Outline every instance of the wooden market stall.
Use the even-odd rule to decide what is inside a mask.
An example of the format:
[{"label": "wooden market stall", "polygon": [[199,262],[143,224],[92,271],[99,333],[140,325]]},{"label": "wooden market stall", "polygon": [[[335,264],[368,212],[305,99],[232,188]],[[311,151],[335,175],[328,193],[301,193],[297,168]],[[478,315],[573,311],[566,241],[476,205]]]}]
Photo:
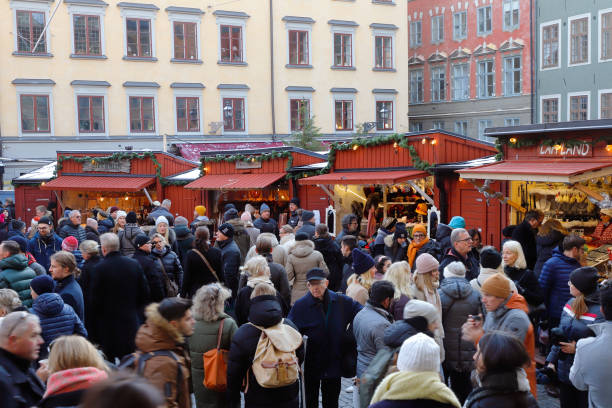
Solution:
[{"label": "wooden market stall", "polygon": [[[41,185],[53,179],[56,167],[56,162],[52,162],[32,171],[15,178],[12,181],[15,191],[15,216],[28,224],[36,215],[35,211],[36,207],[42,205],[48,208],[54,208],[56,205],[56,198],[52,191],[43,190],[39,189]],[[55,210],[53,212],[55,217]]]},{"label": "wooden market stall", "polygon": [[78,209],[89,214],[95,208],[107,209],[112,206],[117,206],[126,211],[135,211],[141,219],[145,219],[151,209],[153,201],[168,198],[173,202],[171,211],[177,215],[182,215],[191,220],[193,213],[193,206],[187,209],[186,204],[190,205],[202,198],[191,192],[184,192],[182,186],[187,182],[172,180],[171,177],[197,168],[197,163],[164,152],[142,151],[58,151],[57,156],[56,178],[40,184],[40,190],[53,192],[58,204],[58,210],[67,208]]},{"label": "wooden market stall", "polygon": [[[225,204],[234,203],[239,211],[243,211],[248,202],[257,208],[264,202],[271,207],[272,216],[276,218],[283,213],[288,213],[289,200],[296,196],[302,199],[302,207],[322,212],[327,205],[327,201],[321,200],[313,200],[315,196],[326,197],[322,191],[311,190],[307,198],[298,191],[298,186],[291,176],[293,168],[326,162],[326,155],[294,147],[276,147],[278,148],[201,152],[201,163],[202,177],[186,185],[184,189],[204,191],[206,207],[210,209],[209,215],[216,220],[222,214]],[[313,199],[312,202],[303,198]]]},{"label": "wooden market stall", "polygon": [[[589,237],[600,223],[601,211],[612,208],[612,120],[594,120],[519,126],[515,127],[486,129],[487,136],[498,138],[500,149],[500,161],[491,164],[460,170],[460,176],[479,186],[484,186],[483,192],[492,196],[503,197],[514,204],[503,224],[516,224],[521,222],[525,211],[536,209],[543,211],[546,218],[558,219],[569,231]],[[612,247],[612,240],[594,240],[590,256],[592,263],[608,261],[607,249]],[[505,185],[503,189],[495,189],[493,183],[502,181]]]},{"label": "wooden market stall", "polygon": [[483,221],[491,214],[499,214],[502,210],[498,203],[489,204],[478,195],[474,187],[461,184],[458,176],[451,171],[435,172],[436,165],[463,162],[493,155],[497,151],[492,144],[476,140],[440,130],[359,139],[332,144],[329,156],[329,164],[316,175],[298,180],[301,186],[318,186],[326,191],[333,200],[339,222],[344,214],[355,212],[355,208],[361,206],[365,211],[377,193],[379,204],[377,215],[378,223],[385,216],[406,217],[409,225],[416,222],[427,222],[427,212],[436,212],[440,222],[447,222],[453,215],[462,215],[466,220],[468,228],[481,228],[485,242],[499,245],[499,223]]}]

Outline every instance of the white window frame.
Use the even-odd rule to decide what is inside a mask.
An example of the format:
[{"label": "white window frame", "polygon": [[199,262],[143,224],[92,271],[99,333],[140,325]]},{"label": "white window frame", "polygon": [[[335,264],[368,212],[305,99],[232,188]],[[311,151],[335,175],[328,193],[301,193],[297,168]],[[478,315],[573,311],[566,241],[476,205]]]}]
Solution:
[{"label": "white window frame", "polygon": [[[477,36],[485,37],[489,35],[493,32],[493,12],[492,5],[483,5],[485,6],[477,7],[476,12]],[[486,9],[487,7],[490,11],[489,13],[491,22],[490,26],[491,26],[490,30],[484,31],[480,31],[480,10],[482,9]]]},{"label": "white window frame", "polygon": [[[336,26],[331,26],[330,30],[331,30],[332,58],[332,62],[331,66],[335,68],[346,69],[355,68],[355,31],[354,27]],[[337,66],[335,65],[335,34],[340,34],[351,35],[351,67]],[[311,56],[310,42],[312,36],[310,31],[309,34],[309,60]]]},{"label": "white window frame", "polygon": [[[507,126],[516,126],[520,125],[520,118],[513,117],[511,118],[505,118],[504,121],[504,125]],[[507,123],[510,121],[514,122],[514,121],[518,122],[517,125]]]},{"label": "white window frame", "polygon": [[[568,17],[567,24],[567,49],[568,67],[581,66],[591,64],[592,54],[592,44],[591,21],[591,13],[585,13],[578,15]],[[582,18],[587,18],[588,26],[587,25],[588,45],[587,47],[588,57],[586,62],[571,64],[571,25],[574,20],[584,19]]]},{"label": "white window frame", "polygon": [[[74,85],[74,101],[75,123],[75,133],[79,136],[109,136],[109,120],[108,87],[102,86]],[[104,111],[104,132],[79,132],[78,97],[80,96],[102,96],[104,99],[103,105]]]},{"label": "white window frame", "polygon": [[291,100],[297,100],[295,99],[304,100],[308,100],[309,105],[309,109],[308,116],[311,120],[313,116],[313,103],[312,92],[294,91],[287,91],[287,105],[288,109],[287,116],[287,133],[291,135],[294,131],[291,130]]},{"label": "white window frame", "polygon": [[[451,90],[451,101],[465,101],[470,100],[471,90],[470,83],[471,69],[469,61],[459,62],[460,63],[451,64],[450,72]],[[455,98],[455,68],[460,66],[467,66],[467,77],[463,77],[467,79],[467,98]]]},{"label": "white window frame", "polygon": [[[239,18],[223,16],[216,16],[217,34],[217,60],[219,64],[226,65],[243,65],[247,63],[246,20],[245,18]],[[237,26],[241,26],[241,30],[242,62],[235,62],[221,61],[221,32],[220,28],[222,25]],[[287,46],[287,52],[288,50],[288,44]],[[246,107],[246,100],[245,105]],[[246,122],[245,125],[246,128]]]},{"label": "white window frame", "polygon": [[[561,65],[562,57],[562,21],[559,19],[540,24],[539,47],[539,56],[540,64],[539,62],[540,71],[546,71],[551,70],[560,69]],[[544,68],[543,57],[544,57],[543,48],[543,34],[544,28],[555,25],[559,26],[558,27],[558,57],[557,64],[558,65]]]},{"label": "white window frame", "polygon": [[[410,84],[409,93],[409,98],[410,104],[420,104],[424,103],[425,97],[424,99],[425,94],[424,81],[424,68],[419,68],[417,69],[413,69],[409,71],[409,86]],[[420,72],[421,74],[420,78],[420,82],[422,90],[421,94],[422,98],[418,101],[418,91],[417,94],[417,100],[412,100],[411,96],[412,94],[412,89],[414,88],[412,84],[412,73],[415,72]]]},{"label": "white window frame", "polygon": [[[422,132],[424,129],[424,125],[423,121],[419,120],[413,120],[409,122],[409,132]],[[419,125],[419,129],[414,129],[415,125]]]},{"label": "white window frame", "polygon": [[[171,37],[170,39],[171,61],[174,61],[184,63],[200,63],[202,60],[201,41],[202,43],[201,32],[201,24],[202,14],[192,14],[176,12],[168,12],[168,19],[170,23]],[[183,60],[174,58],[174,39],[175,35],[174,30],[174,22],[195,23],[196,25],[196,32],[197,54],[195,60]]]},{"label": "white window frame", "polygon": [[612,57],[608,59],[602,59],[603,32],[602,29],[603,29],[602,24],[602,18],[603,14],[612,13],[612,8],[606,8],[608,9],[603,9],[599,10],[598,15],[598,63],[612,62]]},{"label": "white window frame", "polygon": [[[50,137],[54,136],[54,123],[53,84],[46,85],[38,84],[20,84],[15,86],[17,99],[17,112],[19,132],[19,137]],[[49,99],[49,121],[50,131],[45,133],[29,132],[22,132],[21,109],[21,95],[47,95]]]},{"label": "white window frame", "polygon": [[[444,42],[445,34],[444,19],[444,15],[442,14],[438,14],[440,15],[435,15],[431,16],[431,43],[434,44],[440,44]],[[436,33],[436,37],[435,39],[434,36],[434,19],[439,20],[437,19],[441,19],[442,33],[442,38],[437,38],[437,36],[439,33],[440,22],[437,23],[437,25],[438,29]]]},{"label": "white window frame", "polygon": [[602,119],[602,115],[601,96],[604,94],[612,94],[612,88],[608,88],[610,89],[602,89],[598,90],[598,100],[597,104],[598,108],[598,113],[597,115],[598,119]]},{"label": "white window frame", "polygon": [[[454,128],[453,126],[454,133],[461,134],[459,135],[467,136],[468,132],[469,125],[469,121],[465,120],[458,120],[454,122]],[[465,133],[461,133],[458,129],[458,125],[464,126],[462,125],[465,124]]]},{"label": "white window frame", "polygon": [[[520,28],[520,0],[503,0],[502,5],[502,20],[503,30],[506,31],[510,32]],[[504,9],[507,3],[510,5],[510,13],[512,17],[514,9],[513,6],[516,2],[517,6],[518,12],[518,21],[516,25],[514,25],[506,26],[505,17],[505,11]]]},{"label": "white window frame", "polygon": [[[396,94],[390,94],[387,93],[383,94],[374,94],[374,112],[373,116],[376,123],[377,114],[376,110],[376,106],[377,102],[382,101],[386,102],[391,101],[392,103],[392,129],[388,130],[379,130],[375,127],[377,133],[387,134],[390,133],[396,133],[397,125],[396,121],[397,101]],[[353,104],[353,116],[355,115],[354,108]],[[355,130],[355,120],[353,124]]]},{"label": "white window frame", "polygon": [[[124,8],[120,10],[123,22],[123,57],[130,60],[135,59],[151,60],[155,61],[157,59],[156,46],[156,22],[157,10],[152,10],[130,9]],[[141,19],[150,20],[151,26],[151,57],[147,57],[127,56],[127,19]]]},{"label": "white window frame", "polygon": [[[356,119],[356,94],[352,93],[342,93],[334,92],[332,95],[332,103],[331,110],[332,128],[335,134],[353,134],[357,129],[357,124],[359,123]],[[352,101],[352,110],[353,130],[336,130],[335,113],[335,105],[336,101]]]},{"label": "white window frame", "polygon": [[571,112],[571,97],[576,96],[587,96],[587,117],[586,121],[591,119],[591,92],[589,91],[579,91],[577,92],[568,92],[567,95],[567,109],[566,115],[567,113],[566,120],[570,122]]},{"label": "white window frame", "polygon": [[[372,43],[373,47],[372,62],[372,66],[374,70],[383,70],[381,71],[390,70],[395,70],[397,66],[396,61],[396,44],[397,46],[396,38],[396,34],[395,30],[388,30],[372,29]],[[376,36],[384,36],[391,37],[392,59],[392,68],[384,68],[376,69]]]},{"label": "white window frame", "polygon": [[[285,24],[286,52],[286,64],[292,67],[308,67],[312,66],[312,56],[313,52],[312,45],[312,24],[308,23],[286,22]],[[290,45],[289,32],[292,31],[306,31],[308,34],[308,60],[306,65],[298,65],[290,63]]]},{"label": "white window frame", "polygon": [[[453,27],[453,40],[458,41],[460,41],[467,38],[468,36],[468,27],[467,20],[468,22],[467,10],[462,10],[464,11],[456,11],[453,15],[453,21],[452,19]],[[464,23],[461,27],[465,29],[465,32],[461,35],[457,36],[455,30],[456,26],[455,25],[455,18],[460,15],[461,15],[465,17],[465,19]]]},{"label": "white window frame", "polygon": [[[204,134],[204,117],[203,100],[202,93],[203,89],[198,88],[194,89],[188,88],[172,88],[173,93],[174,127],[175,135],[191,136],[196,135]],[[196,98],[198,99],[199,121],[199,132],[187,132],[183,131],[179,132],[178,127],[177,106],[176,101],[177,97]]]},{"label": "white window frame", "polygon": [[[437,64],[430,67],[430,102],[435,103],[443,102],[447,101],[447,78],[448,80],[447,71],[447,64]],[[434,71],[442,73],[443,77],[442,84],[441,88],[438,87],[440,79],[439,76],[434,79]],[[434,90],[436,90],[439,97],[438,99],[434,99]]]},{"label": "white window frame", "polygon": [[[46,22],[49,19],[51,6],[51,2],[47,1],[42,1],[38,2],[34,1],[10,1],[10,7],[12,10],[13,28],[14,26],[13,45],[14,53],[27,56],[27,55],[31,55],[18,50],[17,33],[18,32],[16,15],[17,11],[27,11],[40,12],[44,13]],[[32,56],[52,54],[51,47],[51,27],[48,27],[45,33],[46,52],[42,54],[31,54]]]},{"label": "white window frame", "polygon": [[[223,98],[242,98],[244,101],[244,131],[228,131],[226,132],[223,125],[221,127],[222,135],[248,135],[249,131],[249,125],[248,102],[248,89],[221,89],[219,95],[220,117],[219,121],[224,124],[223,109]],[[220,35],[220,29],[219,32]]]},{"label": "white window frame", "polygon": [[[158,88],[150,87],[125,87],[126,99],[126,111],[127,133],[129,135],[139,135],[158,136],[160,132],[158,97]],[[153,97],[154,108],[155,132],[132,132],[130,128],[130,108],[129,101],[130,97]]]},{"label": "white window frame", "polygon": [[[521,54],[513,54],[511,55],[504,55],[502,58],[502,88],[503,96],[507,97],[518,96],[523,95],[523,69],[524,67],[523,62],[524,62]],[[508,89],[507,76],[509,71],[506,70],[506,60],[513,60],[518,57],[520,60],[519,78],[520,92],[518,93],[514,93],[514,79],[512,79],[512,92],[506,92]],[[514,66],[511,72],[515,72]]]},{"label": "white window frame", "polygon": [[[414,20],[416,21],[411,21],[409,27],[410,42],[409,47],[412,48],[417,48],[421,46],[422,46],[423,40],[422,42],[423,34],[423,25],[422,20]],[[418,24],[420,27],[420,36],[416,36],[416,28]],[[418,38],[419,41],[413,40],[413,38]],[[413,28],[414,25],[414,30]]]},{"label": "white window frame", "polygon": [[92,5],[68,4],[68,10],[70,18],[70,22],[71,56],[86,58],[97,58],[94,56],[86,56],[76,55],[75,51],[74,34],[74,15],[82,15],[95,16],[99,17],[100,28],[101,48],[101,55],[96,57],[99,58],[106,58],[106,46],[105,39],[104,18],[107,5]]},{"label": "white window frame", "polygon": [[[477,140],[488,141],[493,141],[493,138],[489,137],[484,134],[486,128],[494,126],[493,125],[493,120],[491,119],[478,119],[478,127]],[[482,127],[480,126],[485,122],[487,122],[486,126]]]},{"label": "white window frame", "polygon": [[[544,123],[543,120],[543,102],[544,100],[553,99],[557,99],[558,105],[557,116],[558,114],[557,122],[561,122],[562,102],[561,94],[552,94],[548,95],[541,95],[540,98],[539,103],[540,109],[539,119],[540,123]],[[546,123],[550,123],[551,122],[546,122]]]},{"label": "white window frame", "polygon": [[444,120],[434,120],[432,123],[432,129],[437,130],[445,130],[445,128],[446,124]]},{"label": "white window frame", "polygon": [[[497,86],[496,79],[496,60],[493,56],[492,58],[484,58],[476,61],[476,99],[489,99],[497,97],[496,90],[496,84]],[[493,72],[492,70],[493,80],[492,78],[493,84],[493,94],[491,95],[481,96],[481,87],[480,78],[479,67],[481,63],[486,63],[488,62],[492,62]],[[489,74],[487,73],[482,75],[486,78]],[[484,85],[487,86],[486,82]]]}]

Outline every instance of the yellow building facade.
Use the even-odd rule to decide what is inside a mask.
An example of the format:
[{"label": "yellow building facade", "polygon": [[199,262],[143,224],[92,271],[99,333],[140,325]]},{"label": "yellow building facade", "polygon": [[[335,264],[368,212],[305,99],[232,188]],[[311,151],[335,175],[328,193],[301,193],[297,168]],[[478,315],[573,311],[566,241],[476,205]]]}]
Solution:
[{"label": "yellow building facade", "polygon": [[[93,0],[36,1],[10,0],[0,4],[0,49],[3,55],[0,70],[0,131],[3,141],[3,157],[52,158],[56,150],[81,144],[84,149],[121,147],[127,145],[160,149],[164,141],[208,141],[283,138],[303,126],[304,115],[316,116],[315,123],[326,135],[351,135],[363,122],[374,132],[400,132],[408,130],[407,11],[405,2],[381,0],[245,0],[227,1],[151,0],[142,3]],[[49,26],[41,38],[46,22]]]}]

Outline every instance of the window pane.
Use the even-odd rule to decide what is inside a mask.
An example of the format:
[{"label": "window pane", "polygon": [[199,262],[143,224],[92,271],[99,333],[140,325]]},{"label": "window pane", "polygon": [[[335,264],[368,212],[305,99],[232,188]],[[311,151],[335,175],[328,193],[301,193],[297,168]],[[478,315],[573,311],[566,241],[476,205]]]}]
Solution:
[{"label": "window pane", "polygon": [[91,132],[90,109],[90,97],[80,96],[77,99],[77,105],[79,125],[79,132]]},{"label": "window pane", "polygon": [[231,32],[231,60],[234,62],[242,62],[242,52],[241,27],[232,27]]},{"label": "window pane", "polygon": [[229,130],[233,129],[233,106],[232,99],[223,99],[223,108],[224,128],[225,130]]},{"label": "window pane", "polygon": [[194,60],[198,58],[197,51],[197,27],[195,23],[184,23],[185,47],[185,58],[187,59]]},{"label": "window pane", "polygon": [[[43,32],[45,24],[45,13],[31,12],[32,26],[32,47],[34,46]],[[43,35],[35,51],[37,53],[46,53],[46,42],[45,35]]]},{"label": "window pane", "polygon": [[601,94],[601,118],[604,119],[612,119],[612,93],[605,93]]},{"label": "window pane", "polygon": [[18,51],[27,52],[31,52],[31,48],[33,45],[30,38],[30,13],[22,11],[16,11],[17,29],[17,37]]},{"label": "window pane", "polygon": [[92,131],[97,132],[103,132],[105,128],[104,123],[104,105],[103,101],[104,101],[103,97],[91,97],[92,113],[92,122],[93,124]]},{"label": "window pane", "polygon": [[20,98],[21,115],[22,131],[27,132],[31,132],[35,131],[34,106],[34,102],[35,96],[23,95]]},{"label": "window pane", "polygon": [[142,131],[141,110],[141,98],[135,97],[130,97],[130,131]]},{"label": "window pane", "polygon": [[199,102],[198,98],[189,98],[188,103],[188,129],[191,131],[199,131]]},{"label": "window pane", "polygon": [[393,105],[391,101],[377,101],[376,104],[376,122],[377,130],[393,130]]},{"label": "window pane", "polygon": [[131,19],[127,19],[126,22],[127,49],[127,56],[139,56],[138,49],[138,20]]},{"label": "window pane", "polygon": [[139,56],[146,57],[151,57],[150,32],[150,20],[140,20],[139,25],[139,34],[140,48],[140,52]]},{"label": "window pane", "polygon": [[92,55],[101,55],[100,21],[98,16],[87,16],[87,29],[88,33],[87,37],[88,43],[88,53]]},{"label": "window pane", "polygon": [[176,98],[177,120],[177,127],[179,131],[185,131],[187,128],[186,124],[187,118],[187,106],[186,98]]},{"label": "window pane", "polygon": [[612,59],[612,12],[607,12],[609,13],[602,14],[602,18],[601,25],[602,23],[601,44],[601,51],[602,59]]},{"label": "window pane", "polygon": [[184,59],[185,57],[184,47],[185,43],[184,30],[184,23],[174,22],[174,58],[179,59]]},{"label": "window pane", "polygon": [[36,116],[37,132],[48,132],[50,128],[49,118],[48,103],[48,97],[44,96],[36,96]]},{"label": "window pane", "polygon": [[234,119],[235,126],[235,130],[244,130],[244,104],[243,99],[235,99],[234,101],[234,105],[235,121]]},{"label": "window pane", "polygon": [[153,98],[142,98],[142,113],[143,131],[155,131],[154,116],[154,109]]},{"label": "window pane", "polygon": [[86,17],[77,15],[78,16],[74,16],[74,24],[73,28],[74,32],[74,46],[76,54],[86,54],[87,52],[86,24]]}]

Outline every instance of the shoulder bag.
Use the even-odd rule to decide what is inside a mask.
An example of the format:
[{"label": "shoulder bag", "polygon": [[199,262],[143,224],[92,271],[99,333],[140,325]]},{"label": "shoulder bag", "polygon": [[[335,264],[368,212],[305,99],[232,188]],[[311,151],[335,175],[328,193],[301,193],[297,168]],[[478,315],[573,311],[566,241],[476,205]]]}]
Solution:
[{"label": "shoulder bag", "polygon": [[217,347],[206,352],[203,355],[204,377],[203,384],[205,388],[219,392],[225,392],[227,388],[227,362],[229,351],[221,348],[221,342],[225,318],[220,323],[217,336]]},{"label": "shoulder bag", "polygon": [[199,250],[195,249],[192,250],[196,253],[197,253],[206,265],[217,281],[220,282],[220,280],[218,276],[208,261],[205,257]]}]

